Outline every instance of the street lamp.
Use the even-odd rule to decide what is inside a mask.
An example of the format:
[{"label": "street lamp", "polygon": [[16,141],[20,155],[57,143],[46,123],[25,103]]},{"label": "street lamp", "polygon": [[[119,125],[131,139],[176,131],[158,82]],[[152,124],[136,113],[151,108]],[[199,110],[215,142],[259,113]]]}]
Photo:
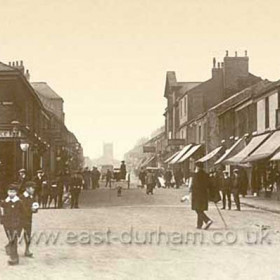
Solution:
[{"label": "street lamp", "polygon": [[29,144],[27,143],[23,143],[25,142],[21,143],[20,142],[20,147],[23,153],[22,163],[22,167],[25,168],[26,168],[26,154],[29,148]]},{"label": "street lamp", "polygon": [[17,147],[16,138],[18,137],[19,133],[19,131],[18,126],[20,125],[19,121],[14,120],[14,121],[11,122],[12,128],[12,133],[14,148],[14,154],[13,152],[14,160],[14,177],[16,180],[17,176]]}]

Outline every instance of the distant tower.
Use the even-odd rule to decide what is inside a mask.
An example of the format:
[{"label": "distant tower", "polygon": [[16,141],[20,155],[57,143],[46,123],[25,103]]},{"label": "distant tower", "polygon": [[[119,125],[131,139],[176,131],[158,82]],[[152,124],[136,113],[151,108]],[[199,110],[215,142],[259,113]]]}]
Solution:
[{"label": "distant tower", "polygon": [[103,157],[106,161],[111,162],[112,162],[114,158],[113,151],[113,143],[104,143],[103,146]]}]

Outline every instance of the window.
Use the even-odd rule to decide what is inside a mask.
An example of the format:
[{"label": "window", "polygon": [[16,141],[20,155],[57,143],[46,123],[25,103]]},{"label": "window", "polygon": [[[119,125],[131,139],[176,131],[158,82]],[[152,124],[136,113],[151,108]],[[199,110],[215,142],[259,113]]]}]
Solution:
[{"label": "window", "polygon": [[266,129],[269,128],[270,123],[269,122],[269,97],[266,97],[265,100],[265,127]]}]

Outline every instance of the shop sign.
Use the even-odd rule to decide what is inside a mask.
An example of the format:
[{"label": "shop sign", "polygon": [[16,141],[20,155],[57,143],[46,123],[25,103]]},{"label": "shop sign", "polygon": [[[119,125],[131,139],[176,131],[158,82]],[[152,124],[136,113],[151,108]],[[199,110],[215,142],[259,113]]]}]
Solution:
[{"label": "shop sign", "polygon": [[21,131],[14,132],[9,130],[0,130],[0,138],[16,138],[21,137]]}]

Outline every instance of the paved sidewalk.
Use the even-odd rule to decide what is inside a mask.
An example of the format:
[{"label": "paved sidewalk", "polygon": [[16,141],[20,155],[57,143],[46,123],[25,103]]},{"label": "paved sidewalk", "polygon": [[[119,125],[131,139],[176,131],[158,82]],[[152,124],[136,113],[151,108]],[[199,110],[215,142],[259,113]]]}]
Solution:
[{"label": "paved sidewalk", "polygon": [[266,198],[262,196],[258,197],[254,197],[253,195],[247,195],[245,198],[241,197],[240,199],[241,203],[247,206],[262,210],[269,211],[275,213],[280,214],[280,201],[279,201],[274,198]]}]

